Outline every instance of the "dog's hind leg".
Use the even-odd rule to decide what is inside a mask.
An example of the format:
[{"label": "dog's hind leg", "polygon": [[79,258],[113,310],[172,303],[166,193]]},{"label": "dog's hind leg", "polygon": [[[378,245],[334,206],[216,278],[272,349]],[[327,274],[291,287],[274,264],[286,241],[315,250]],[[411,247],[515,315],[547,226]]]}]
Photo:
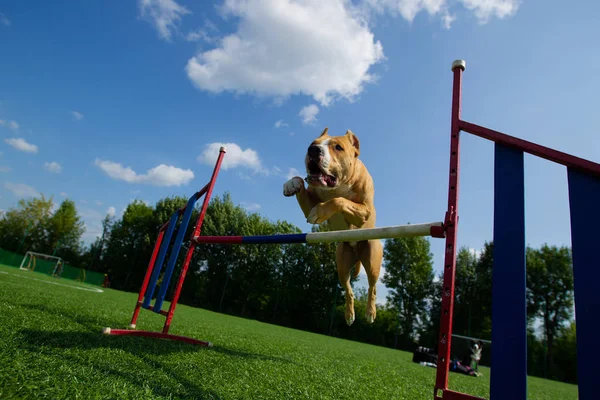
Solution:
[{"label": "dog's hind leg", "polygon": [[369,240],[369,241],[358,243],[358,256],[365,270],[368,280],[369,285],[366,312],[366,318],[369,323],[373,323],[376,317],[376,284],[379,278],[380,271],[383,258],[383,248],[381,240]]},{"label": "dog's hind leg", "polygon": [[355,252],[348,243],[339,242],[337,246],[336,253],[336,261],[339,280],[345,292],[345,320],[349,327],[355,321],[354,305],[354,294],[350,282],[352,269],[359,260]]}]

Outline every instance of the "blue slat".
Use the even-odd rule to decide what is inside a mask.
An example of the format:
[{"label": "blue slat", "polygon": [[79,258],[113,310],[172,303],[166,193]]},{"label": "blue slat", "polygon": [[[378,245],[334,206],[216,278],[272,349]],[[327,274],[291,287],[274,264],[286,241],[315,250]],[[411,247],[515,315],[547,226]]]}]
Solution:
[{"label": "blue slat", "polygon": [[161,309],[170,281],[179,253],[186,230],[194,208],[194,205],[197,200],[197,196],[195,195],[189,199],[179,227],[177,235],[174,241],[170,256],[163,277],[154,305],[153,310],[154,312],[159,313]]},{"label": "blue slat", "polygon": [[494,190],[494,239],[492,305],[492,334],[490,400],[525,400],[527,396],[527,342],[526,329],[527,325],[526,302],[526,255],[524,195],[524,168],[523,153],[495,143]]},{"label": "blue slat", "polygon": [[246,236],[242,237],[242,244],[274,244],[297,243],[306,243],[306,239],[307,233],[300,234],[292,234],[276,235],[254,236]]},{"label": "blue slat", "polygon": [[600,280],[600,268],[598,248],[597,232],[600,225],[600,179],[586,175],[574,170],[568,169],[569,195],[570,208],[572,249],[575,297],[578,389],[579,399],[586,400],[596,399],[599,395],[598,390],[594,388],[599,375],[598,360],[600,360],[600,349],[595,338],[600,329],[600,298],[597,287]]},{"label": "blue slat", "polygon": [[170,245],[172,235],[177,222],[179,215],[176,211],[172,216],[162,241],[159,253],[154,265],[152,274],[151,279],[147,288],[143,304],[142,305],[143,308],[148,309],[150,305],[156,286],[158,279],[164,260],[166,253]]}]

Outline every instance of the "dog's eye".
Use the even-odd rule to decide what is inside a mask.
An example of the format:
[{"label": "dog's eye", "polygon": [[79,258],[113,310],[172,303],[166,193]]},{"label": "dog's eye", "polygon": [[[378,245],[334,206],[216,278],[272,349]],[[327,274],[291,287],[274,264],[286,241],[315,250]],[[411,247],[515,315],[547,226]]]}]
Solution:
[{"label": "dog's eye", "polygon": [[343,149],[339,144],[335,146],[336,150],[341,151],[343,151]]}]

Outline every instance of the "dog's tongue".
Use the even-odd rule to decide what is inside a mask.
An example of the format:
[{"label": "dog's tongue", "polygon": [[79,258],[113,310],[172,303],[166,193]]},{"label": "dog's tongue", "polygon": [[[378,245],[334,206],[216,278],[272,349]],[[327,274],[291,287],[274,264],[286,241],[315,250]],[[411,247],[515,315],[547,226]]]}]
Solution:
[{"label": "dog's tongue", "polygon": [[331,178],[324,174],[321,173],[317,174],[310,174],[307,179],[314,182],[318,182],[324,186],[329,186],[331,182]]}]

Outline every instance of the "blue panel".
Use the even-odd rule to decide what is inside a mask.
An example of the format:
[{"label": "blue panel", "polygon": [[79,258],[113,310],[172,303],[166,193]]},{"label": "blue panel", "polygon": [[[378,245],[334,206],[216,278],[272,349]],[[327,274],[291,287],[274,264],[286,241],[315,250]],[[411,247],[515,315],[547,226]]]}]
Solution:
[{"label": "blue panel", "polygon": [[524,168],[523,153],[495,143],[494,192],[494,238],[492,300],[492,336],[490,396],[491,400],[525,400],[527,396],[527,342],[526,329],[527,325],[526,302],[526,259],[524,189]]},{"label": "blue panel", "polygon": [[585,400],[598,398],[598,389],[594,390],[594,386],[598,378],[598,361],[600,357],[600,348],[596,342],[595,338],[600,329],[600,298],[597,287],[600,280],[599,249],[597,237],[600,224],[600,180],[573,170],[568,169],[568,173],[572,248],[575,297],[578,388],[579,399]]},{"label": "blue panel", "polygon": [[275,244],[298,243],[306,243],[306,232],[301,234],[294,234],[276,235],[254,236],[246,236],[242,237],[242,244]]},{"label": "blue panel", "polygon": [[170,245],[172,235],[179,216],[178,212],[175,212],[172,216],[162,241],[159,253],[154,265],[151,279],[147,288],[142,308],[148,309],[155,290],[159,275],[168,249]]},{"label": "blue panel", "polygon": [[178,229],[177,235],[174,241],[169,260],[168,261],[153,309],[154,312],[159,313],[161,309],[170,281],[179,253],[186,230],[194,208],[194,205],[197,200],[197,196],[193,195],[188,201],[185,211]]}]

